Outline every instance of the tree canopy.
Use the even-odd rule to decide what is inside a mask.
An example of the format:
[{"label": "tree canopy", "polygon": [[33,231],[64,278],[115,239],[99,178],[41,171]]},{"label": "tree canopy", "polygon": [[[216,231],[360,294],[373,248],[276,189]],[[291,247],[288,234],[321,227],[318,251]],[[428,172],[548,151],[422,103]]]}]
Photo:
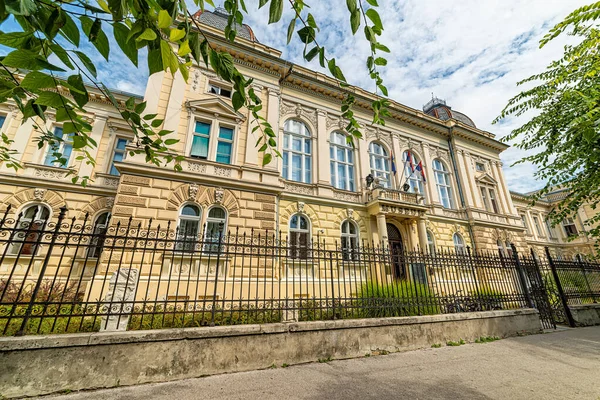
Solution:
[{"label": "tree canopy", "polygon": [[[90,135],[92,127],[84,116],[90,97],[85,83],[89,82],[112,102],[135,135],[133,154],[144,154],[148,163],[159,165],[170,165],[178,171],[183,156],[172,154],[168,149],[178,141],[167,136],[171,132],[162,128],[163,122],[157,115],[144,113],[146,104],[130,97],[124,108],[119,106],[110,89],[97,80],[97,65],[81,48],[87,42],[91,43],[102,57],[109,62],[111,53],[111,31],[117,45],[134,66],[138,67],[140,50],[147,49],[148,72],[168,71],[173,74],[181,73],[186,81],[192,64],[204,64],[233,86],[232,103],[236,110],[247,106],[256,122],[252,131],[259,136],[255,146],[263,155],[263,164],[267,164],[278,155],[275,131],[261,114],[261,101],[251,87],[252,80],[239,72],[231,55],[225,51],[219,51],[208,39],[183,0],[0,0],[0,22],[13,18],[22,31],[0,32],[0,44],[14,49],[0,59],[0,103],[12,98],[23,115],[23,122],[38,117],[45,122],[49,113],[54,114],[77,154],[76,159],[92,165],[96,163],[89,150],[98,145]],[[303,58],[309,62],[318,57],[319,64],[338,80],[340,87],[348,86],[342,70],[318,41],[319,29],[316,18],[309,11],[311,7],[303,0],[259,0],[259,6],[269,8],[269,24],[280,23],[286,6],[294,12],[287,29],[287,41],[298,40],[304,45]],[[378,93],[388,96],[378,69],[388,63],[380,54],[390,50],[377,40],[383,30],[376,0],[346,0],[347,17],[354,35],[363,25],[363,35],[370,45],[370,54],[366,56],[366,65]],[[223,5],[229,16],[223,35],[229,41],[233,43],[248,11],[243,0],[225,0]],[[62,139],[57,137],[41,123],[34,127],[41,135],[36,139],[39,147],[49,145],[57,164],[64,166],[68,162],[59,150]],[[346,129],[350,141],[363,137],[352,110],[355,99],[347,90],[341,106],[342,116],[348,122]],[[0,144],[0,160],[15,169],[21,168],[17,154],[11,148],[11,139],[3,132]],[[373,124],[384,124],[383,118],[389,114],[385,97],[372,102]],[[73,181],[86,185],[92,177],[78,175],[76,171],[71,171]],[[214,7],[212,0],[192,0],[201,11],[207,5]],[[52,54],[61,62],[52,63]]]},{"label": "tree canopy", "polygon": [[[518,83],[533,86],[512,98],[495,122],[505,118],[523,116],[530,112],[535,116],[503,139],[517,141],[516,146],[531,153],[516,163],[532,162],[537,168],[536,178],[547,182],[544,188],[531,197],[534,202],[559,186],[569,193],[550,214],[553,225],[561,223],[565,218],[576,214],[578,209],[584,205],[588,205],[595,210],[600,202],[600,27],[600,1],[576,10],[551,29],[540,43],[540,49],[562,34],[573,36],[577,43],[565,46],[563,57],[551,63],[545,70]],[[600,239],[600,213],[596,213],[587,222],[587,234]]]}]

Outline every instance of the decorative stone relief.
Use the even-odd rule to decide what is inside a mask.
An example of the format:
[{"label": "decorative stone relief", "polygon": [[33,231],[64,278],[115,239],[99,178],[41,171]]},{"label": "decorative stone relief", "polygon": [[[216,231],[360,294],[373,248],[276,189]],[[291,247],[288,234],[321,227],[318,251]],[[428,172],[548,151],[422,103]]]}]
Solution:
[{"label": "decorative stone relief", "polygon": [[63,180],[68,177],[68,172],[53,170],[55,169],[48,168],[48,169],[40,167],[36,167],[35,170],[34,175],[35,177],[44,179],[49,180]]},{"label": "decorative stone relief", "polygon": [[111,177],[102,177],[102,185],[106,187],[116,188],[119,184],[119,178]]},{"label": "decorative stone relief", "polygon": [[197,70],[195,70],[192,77],[192,90],[197,93],[201,92],[200,91],[200,72]]},{"label": "decorative stone relief", "polygon": [[222,188],[218,188],[216,189],[215,190],[215,202],[220,204],[223,200],[224,192]]},{"label": "decorative stone relief", "polygon": [[303,213],[304,211],[305,203],[303,202],[297,202],[297,208],[298,212]]},{"label": "decorative stone relief", "polygon": [[188,200],[190,201],[194,201],[196,198],[199,190],[199,186],[196,184],[190,184],[188,190]]},{"label": "decorative stone relief", "polygon": [[293,103],[285,100],[281,101],[280,112],[281,116],[288,116],[292,114],[299,118],[304,118],[311,122],[315,128],[317,125],[317,119],[316,110],[309,108],[298,103]]},{"label": "decorative stone relief", "polygon": [[360,202],[360,195],[356,194],[342,192],[334,191],[333,196],[335,199],[350,202]]},{"label": "decorative stone relief", "polygon": [[384,131],[383,131],[378,127],[375,128],[367,127],[365,128],[367,140],[368,139],[375,139],[379,141],[381,141],[385,143],[389,146],[390,150],[393,147],[390,132]]},{"label": "decorative stone relief", "polygon": [[298,185],[285,182],[284,186],[284,190],[286,191],[295,193],[300,194],[312,195],[313,193],[313,188],[309,186]]},{"label": "decorative stone relief", "polygon": [[187,165],[187,170],[191,172],[204,173],[206,173],[206,164],[199,163],[193,162],[188,162]]},{"label": "decorative stone relief", "polygon": [[225,177],[231,177],[232,170],[228,168],[219,167],[215,167],[214,170],[214,172],[216,176]]},{"label": "decorative stone relief", "polygon": [[115,199],[114,197],[107,197],[105,200],[105,207],[108,208],[112,209],[114,205]]},{"label": "decorative stone relief", "polygon": [[354,210],[350,208],[347,208],[346,210],[347,218],[349,219],[353,219],[353,216]]},{"label": "decorative stone relief", "polygon": [[43,199],[47,190],[45,189],[40,188],[36,188],[35,190],[34,188],[34,199],[38,201],[44,200]]},{"label": "decorative stone relief", "polygon": [[126,331],[128,326],[129,318],[134,306],[133,302],[137,284],[138,273],[138,269],[120,268],[111,276],[109,283],[109,289],[104,299],[104,303],[101,308],[102,313],[108,314],[102,318],[102,322],[100,327],[100,331]]}]

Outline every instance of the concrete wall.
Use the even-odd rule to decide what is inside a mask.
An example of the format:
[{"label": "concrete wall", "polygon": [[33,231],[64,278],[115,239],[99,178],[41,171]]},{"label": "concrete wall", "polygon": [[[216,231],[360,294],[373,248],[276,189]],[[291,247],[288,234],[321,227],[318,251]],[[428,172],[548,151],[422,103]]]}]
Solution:
[{"label": "concrete wall", "polygon": [[307,322],[283,324],[254,325],[125,332],[0,338],[0,398],[40,395],[60,391],[111,387],[182,379],[222,373],[244,371],[298,363],[313,362],[323,358],[337,359],[359,357],[381,351],[396,352],[428,347],[432,344],[461,339],[472,341],[481,336],[511,336],[521,333],[538,333],[541,329],[537,311],[532,309],[414,317]]},{"label": "concrete wall", "polygon": [[580,305],[573,305],[569,306],[573,318],[578,326],[589,326],[600,325],[600,304],[584,304]]}]

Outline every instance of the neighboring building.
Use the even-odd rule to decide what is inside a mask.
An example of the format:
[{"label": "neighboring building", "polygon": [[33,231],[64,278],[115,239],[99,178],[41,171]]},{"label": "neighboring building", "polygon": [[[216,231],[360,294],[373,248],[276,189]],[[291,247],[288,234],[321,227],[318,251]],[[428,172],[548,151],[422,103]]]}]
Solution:
[{"label": "neighboring building", "polygon": [[[96,166],[81,164],[67,145],[62,151],[70,155],[69,168],[94,180],[87,188],[72,183],[66,169],[53,166],[47,148],[37,149],[33,119],[22,125],[18,111],[12,104],[0,104],[2,129],[14,142],[25,168],[17,173],[0,164],[0,208],[12,205],[11,218],[21,212],[29,221],[54,219],[62,205],[68,206],[67,217],[82,221],[87,212],[96,225],[123,223],[132,215],[134,224],[177,224],[192,233],[213,236],[223,225],[227,231],[250,232],[279,231],[301,250],[315,236],[327,242],[355,246],[362,242],[387,243],[395,248],[452,249],[463,251],[469,246],[478,250],[494,250],[515,244],[520,251],[528,251],[528,246],[555,242],[539,239],[543,236],[526,236],[521,217],[525,201],[508,190],[499,155],[508,147],[488,132],[478,129],[472,120],[435,97],[420,111],[392,101],[386,126],[372,126],[369,105],[376,95],[354,86],[343,90],[333,78],[281,59],[281,52],[259,42],[249,27],[243,26],[234,45],[221,38],[226,15],[219,11],[195,14],[211,42],[232,54],[240,71],[254,80],[253,88],[264,103],[262,114],[278,132],[278,145],[283,157],[263,167],[252,130],[251,116],[247,110],[234,111],[230,99],[232,87],[203,66],[193,67],[187,84],[180,74],[156,73],[150,77],[146,90],[147,112],[165,120],[161,128],[174,131],[170,137],[180,140],[172,149],[185,157],[182,173],[146,164],[143,156],[125,157],[133,135],[107,100],[92,90],[88,116],[93,126],[92,137],[99,144],[92,154],[97,160]],[[362,124],[365,137],[352,148],[345,143],[344,122],[340,117],[340,102],[346,89],[352,91],[357,99],[355,114]],[[421,162],[425,173],[411,173],[408,160],[409,155],[415,167]],[[60,125],[49,119],[47,126],[62,136]],[[365,182],[368,174],[377,179],[369,188]],[[530,232],[535,223],[529,211],[527,221]],[[539,215],[540,230],[546,229],[543,215]],[[124,102],[127,96],[117,93],[118,100]]]},{"label": "neighboring building", "polygon": [[544,254],[544,247],[548,247],[551,253],[569,260],[576,259],[578,254],[583,255],[591,254],[595,251],[594,247],[597,241],[586,234],[587,221],[597,212],[587,205],[580,208],[574,216],[564,219],[561,224],[553,226],[547,216],[555,206],[568,195],[567,191],[559,187],[546,194],[532,206],[529,197],[536,192],[523,194],[511,192],[512,199],[526,228],[525,238],[529,247],[538,255]]}]

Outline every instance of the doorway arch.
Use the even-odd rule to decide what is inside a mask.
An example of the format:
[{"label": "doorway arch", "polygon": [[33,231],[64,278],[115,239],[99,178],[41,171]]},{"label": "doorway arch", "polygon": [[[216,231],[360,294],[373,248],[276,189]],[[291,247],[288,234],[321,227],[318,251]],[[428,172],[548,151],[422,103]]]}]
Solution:
[{"label": "doorway arch", "polygon": [[392,274],[394,278],[399,279],[404,279],[406,275],[404,259],[404,248],[403,243],[402,236],[399,229],[394,225],[390,223],[387,223],[386,226],[388,238],[388,243],[390,252],[391,260]]}]

